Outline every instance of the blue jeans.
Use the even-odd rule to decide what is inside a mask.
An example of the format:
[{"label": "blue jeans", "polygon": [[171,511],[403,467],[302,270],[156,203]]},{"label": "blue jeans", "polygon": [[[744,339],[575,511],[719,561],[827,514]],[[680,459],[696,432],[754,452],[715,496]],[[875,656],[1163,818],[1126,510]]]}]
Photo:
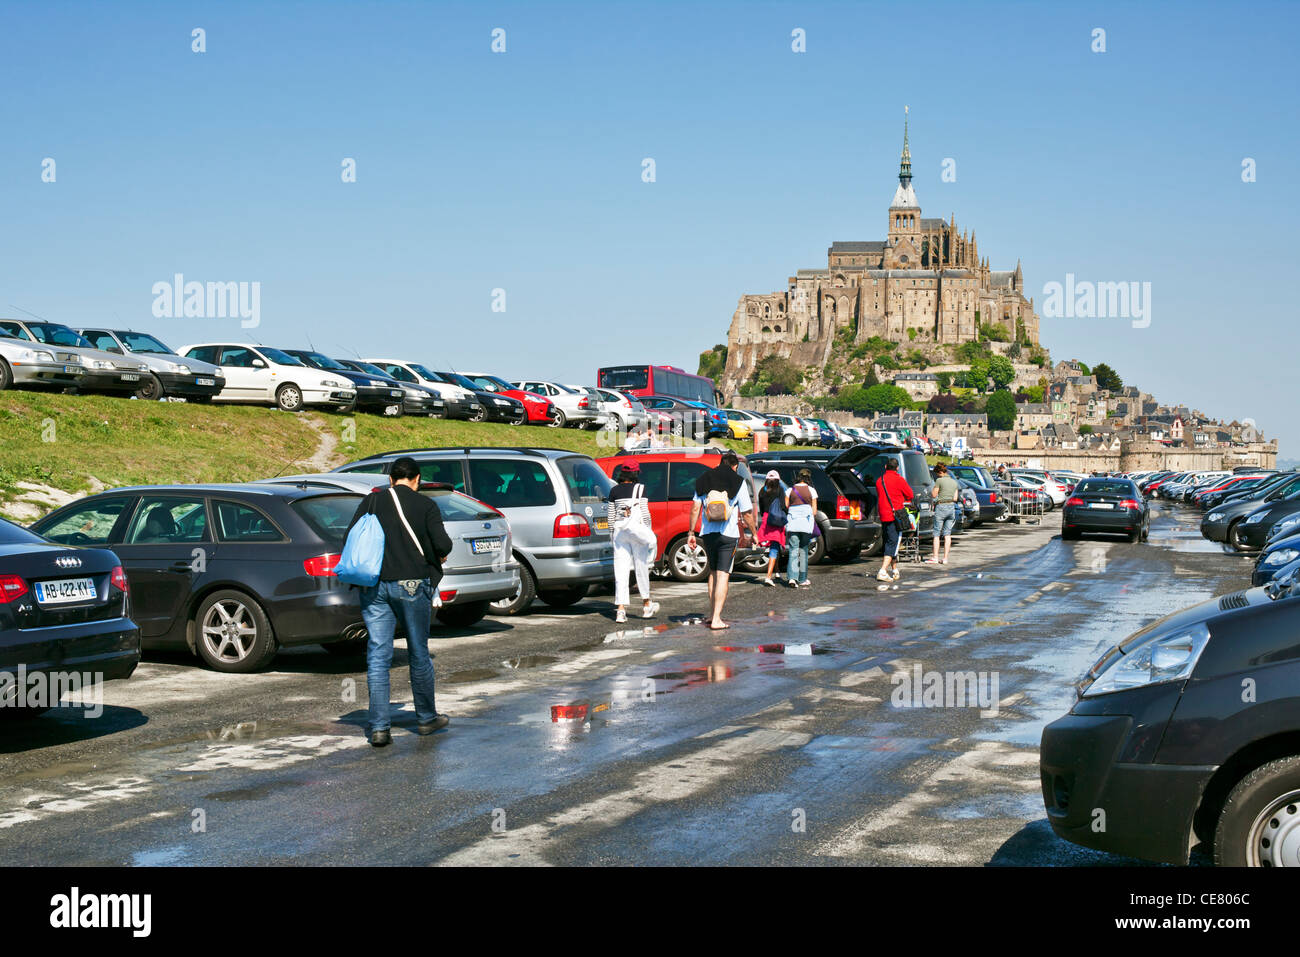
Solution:
[{"label": "blue jeans", "polygon": [[418,721],[426,723],[436,718],[434,670],[428,649],[428,638],[432,613],[433,588],[428,579],[421,581],[413,596],[398,581],[382,581],[373,587],[361,589],[361,611],[368,632],[367,663],[370,731],[390,729],[390,671],[394,647],[394,637],[399,614],[406,628],[411,688]]},{"label": "blue jeans", "polygon": [[812,533],[792,532],[787,531],[787,544],[789,555],[788,561],[787,576],[791,581],[798,582],[806,581],[808,577],[808,566],[809,550]]}]

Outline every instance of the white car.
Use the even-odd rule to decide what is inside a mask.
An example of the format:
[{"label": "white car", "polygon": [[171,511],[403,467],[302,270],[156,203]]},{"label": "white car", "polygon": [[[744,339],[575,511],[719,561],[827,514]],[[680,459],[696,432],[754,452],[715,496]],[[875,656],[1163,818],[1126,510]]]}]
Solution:
[{"label": "white car", "polygon": [[1067,497],[1066,486],[1054,478],[1032,473],[1013,470],[1012,474],[1022,486],[1038,489],[1046,493],[1055,507],[1063,505]]},{"label": "white car", "polygon": [[398,381],[414,383],[435,390],[444,401],[444,417],[448,419],[464,419],[472,421],[485,421],[486,412],[475,393],[454,383],[450,383],[429,368],[417,362],[395,359],[371,359],[361,360],[374,365]]},{"label": "white car", "polygon": [[248,343],[200,343],[183,346],[178,350],[180,355],[221,367],[225,375],[225,386],[212,400],[218,402],[272,404],[283,411],[296,412],[309,405],[345,411],[355,406],[356,392],[351,380],[309,367],[296,358],[276,349]]}]

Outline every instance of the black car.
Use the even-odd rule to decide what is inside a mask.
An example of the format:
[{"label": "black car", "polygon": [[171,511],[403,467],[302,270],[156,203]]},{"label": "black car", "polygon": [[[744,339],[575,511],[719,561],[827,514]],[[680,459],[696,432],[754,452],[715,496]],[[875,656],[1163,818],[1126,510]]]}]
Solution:
[{"label": "black car", "polygon": [[1272,480],[1238,496],[1229,497],[1213,508],[1208,510],[1201,523],[1200,529],[1202,536],[1211,541],[1229,544],[1235,548],[1240,534],[1242,520],[1261,507],[1284,499],[1300,490],[1300,473],[1291,471],[1279,475]]},{"label": "black car", "polygon": [[1221,865],[1294,866],[1300,863],[1300,690],[1300,588],[1293,582],[1229,594],[1176,613],[1147,626],[1104,654],[1077,685],[1077,700],[1069,714],[1044,728],[1040,750],[1041,787],[1049,822],[1059,837],[1088,847],[1162,862],[1185,864],[1195,843],[1211,844],[1215,861]]},{"label": "black car", "polygon": [[403,393],[403,414],[414,415],[443,416],[445,409],[444,401],[436,391],[416,383],[400,381],[373,364],[357,360],[336,358],[332,360],[344,368],[367,376],[372,380],[389,384],[393,388],[401,389]]},{"label": "black car", "polygon": [[173,485],[124,488],[87,497],[58,509],[33,524],[32,530],[59,544],[113,549],[126,571],[143,648],[187,648],[217,671],[244,673],[266,666],[280,647],[319,643],[334,651],[354,651],[363,631],[358,594],[333,575],[348,525],[362,496],[294,486]]},{"label": "black car", "polygon": [[914,504],[918,511],[919,521],[918,530],[924,536],[928,536],[933,525],[932,476],[924,454],[912,449],[901,449],[896,446],[864,442],[840,453],[826,466],[831,473],[846,469],[852,470],[867,489],[870,501],[870,512],[863,517],[878,522],[878,509],[876,499],[876,483],[887,467],[887,462],[892,459],[898,462],[898,471],[911,488],[915,496]]},{"label": "black car", "polygon": [[754,454],[746,457],[746,465],[760,487],[767,472],[776,470],[787,487],[794,485],[798,471],[807,467],[812,476],[811,484],[817,496],[818,509],[815,518],[822,534],[813,537],[808,558],[810,566],[828,560],[839,563],[852,561],[865,549],[874,549],[882,536],[879,521],[871,517],[874,495],[851,469],[829,472],[816,454],[800,456],[788,454]]},{"label": "black car", "polygon": [[311,368],[334,373],[351,381],[356,393],[355,410],[391,416],[401,416],[404,412],[404,393],[400,386],[387,378],[377,378],[363,374],[321,353],[309,350],[283,349],[285,353],[292,356]]},{"label": "black car", "polygon": [[1282,498],[1272,501],[1260,503],[1259,507],[1248,514],[1234,526],[1233,533],[1229,538],[1229,545],[1237,551],[1250,552],[1258,551],[1266,545],[1269,533],[1275,524],[1300,512],[1300,489]]},{"label": "black car", "polygon": [[1086,532],[1095,532],[1127,535],[1130,542],[1145,541],[1149,533],[1150,519],[1150,506],[1132,480],[1117,478],[1085,478],[1077,484],[1064,504],[1062,514],[1062,540],[1074,540]]},{"label": "black car", "polygon": [[125,679],[131,675],[140,659],[141,632],[132,618],[128,581],[118,557],[108,548],[77,548],[56,544],[4,519],[0,519],[0,676],[0,714],[33,716],[53,703],[34,706],[23,701],[17,675],[44,674],[66,683],[69,672],[94,675],[100,680]]},{"label": "black car", "polygon": [[457,373],[437,371],[436,375],[448,383],[473,392],[485,413],[481,420],[503,422],[514,425],[523,425],[527,420],[527,413],[523,403],[515,398],[484,389],[471,380]]},{"label": "black car", "polygon": [[702,409],[683,400],[672,397],[660,396],[637,396],[638,401],[651,413],[651,422],[655,421],[657,413],[667,414],[671,419],[669,430],[673,435],[707,439],[712,427],[711,417]]}]

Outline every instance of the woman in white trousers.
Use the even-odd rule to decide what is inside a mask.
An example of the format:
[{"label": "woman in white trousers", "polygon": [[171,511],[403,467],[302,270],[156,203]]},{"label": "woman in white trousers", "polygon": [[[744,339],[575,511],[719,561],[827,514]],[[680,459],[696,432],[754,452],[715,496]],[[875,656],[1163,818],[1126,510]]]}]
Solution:
[{"label": "woman in white trousers", "polygon": [[608,505],[614,563],[616,623],[627,622],[626,606],[630,600],[629,575],[634,569],[639,594],[643,602],[642,617],[648,619],[656,614],[660,606],[650,598],[649,581],[649,565],[657,549],[657,541],[653,531],[644,486],[638,483],[639,469],[634,462],[619,467],[618,483],[611,492]]}]

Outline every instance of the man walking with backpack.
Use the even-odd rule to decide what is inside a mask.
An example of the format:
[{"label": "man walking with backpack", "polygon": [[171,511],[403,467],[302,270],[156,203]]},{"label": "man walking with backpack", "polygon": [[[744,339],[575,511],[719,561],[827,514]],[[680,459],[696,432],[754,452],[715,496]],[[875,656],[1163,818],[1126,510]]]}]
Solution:
[{"label": "man walking with backpack", "polygon": [[396,626],[400,618],[406,629],[411,687],[418,724],[416,733],[427,736],[447,726],[449,718],[436,712],[434,671],[427,646],[433,603],[442,574],[441,566],[453,548],[436,503],[419,493],[420,470],[413,458],[398,458],[389,471],[390,486],[374,489],[362,502],[348,527],[349,531],[365,514],[374,513],[384,533],[383,559],[377,584],[361,588],[361,611],[368,632],[367,675],[371,745],[379,748],[390,744],[390,673]]},{"label": "man walking with backpack", "polygon": [[756,535],[752,501],[747,482],[738,474],[739,458],[735,451],[724,452],[718,466],[705,472],[697,479],[689,523],[688,547],[694,548],[696,544],[695,527],[702,514],[701,543],[705,551],[709,570],[708,587],[710,602],[708,626],[711,630],[722,630],[730,627],[721,617],[727,595],[730,575],[740,536],[739,526],[742,522],[751,535]]}]

